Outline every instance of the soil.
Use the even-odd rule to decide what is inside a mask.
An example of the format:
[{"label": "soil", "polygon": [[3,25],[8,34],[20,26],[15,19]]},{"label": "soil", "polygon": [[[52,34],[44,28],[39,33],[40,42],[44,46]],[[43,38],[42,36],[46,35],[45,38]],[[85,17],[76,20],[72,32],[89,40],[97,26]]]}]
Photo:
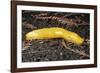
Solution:
[{"label": "soil", "polygon": [[[22,50],[22,62],[32,62],[49,61],[53,61],[70,60],[83,60],[83,59],[85,60],[91,58],[89,57],[90,53],[90,49],[89,40],[90,34],[89,36],[90,30],[90,20],[89,22],[90,18],[90,15],[86,13],[75,13],[59,12],[54,12],[38,11],[33,11],[23,10],[22,13],[22,45],[23,43]],[[47,28],[52,27],[60,27],[76,33],[81,36],[81,37],[85,39],[84,43],[81,45],[77,45],[71,42],[67,42],[63,39],[59,38],[53,39],[47,39],[39,40],[41,39],[36,40],[32,40],[27,46],[26,43],[25,37],[26,33],[30,32],[30,31],[42,28],[46,28],[49,27]]]}]

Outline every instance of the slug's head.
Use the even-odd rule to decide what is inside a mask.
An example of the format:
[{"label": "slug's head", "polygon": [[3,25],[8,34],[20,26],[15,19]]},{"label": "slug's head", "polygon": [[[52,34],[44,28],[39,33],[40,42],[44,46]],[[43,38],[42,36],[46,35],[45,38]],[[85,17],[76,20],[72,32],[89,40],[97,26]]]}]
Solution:
[{"label": "slug's head", "polygon": [[31,45],[32,37],[32,33],[30,32],[26,34],[25,37],[25,46],[31,46],[32,44]]},{"label": "slug's head", "polygon": [[25,37],[26,37],[26,40],[32,40],[37,38],[38,36],[39,35],[35,32],[34,31],[27,33]]},{"label": "slug's head", "polygon": [[25,36],[25,38],[28,42],[28,40],[32,40],[31,35],[32,35],[30,31],[29,34],[28,32]]}]

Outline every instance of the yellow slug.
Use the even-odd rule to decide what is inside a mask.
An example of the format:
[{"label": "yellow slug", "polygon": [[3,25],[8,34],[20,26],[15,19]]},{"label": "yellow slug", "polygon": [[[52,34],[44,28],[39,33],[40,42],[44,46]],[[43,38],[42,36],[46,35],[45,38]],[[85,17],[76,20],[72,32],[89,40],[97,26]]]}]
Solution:
[{"label": "yellow slug", "polygon": [[45,39],[58,38],[62,38],[66,40],[67,41],[80,45],[83,43],[84,39],[77,34],[73,32],[66,30],[62,28],[57,27],[53,27],[51,28],[46,28],[34,30],[26,34],[26,40],[40,39]]}]

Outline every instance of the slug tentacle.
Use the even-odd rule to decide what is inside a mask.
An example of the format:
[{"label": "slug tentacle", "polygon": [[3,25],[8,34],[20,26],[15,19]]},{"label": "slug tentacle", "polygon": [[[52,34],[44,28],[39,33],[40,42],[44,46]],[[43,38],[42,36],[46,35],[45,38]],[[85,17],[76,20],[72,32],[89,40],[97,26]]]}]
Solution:
[{"label": "slug tentacle", "polygon": [[45,39],[58,38],[63,38],[67,41],[77,44],[79,44],[79,45],[83,43],[84,39],[82,38],[77,34],[73,32],[66,30],[62,28],[56,27],[52,27],[54,28],[46,28],[35,30],[32,31],[26,34],[26,40],[40,39]]}]

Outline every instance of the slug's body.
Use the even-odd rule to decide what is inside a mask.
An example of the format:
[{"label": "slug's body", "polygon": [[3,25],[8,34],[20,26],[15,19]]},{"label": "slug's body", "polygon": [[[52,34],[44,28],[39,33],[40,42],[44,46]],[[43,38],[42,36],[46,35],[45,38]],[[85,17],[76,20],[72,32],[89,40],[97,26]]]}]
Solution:
[{"label": "slug's body", "polygon": [[32,31],[26,34],[26,40],[40,39],[45,39],[58,38],[62,38],[66,40],[67,41],[72,42],[76,44],[80,44],[79,45],[83,43],[84,39],[82,38],[77,34],[73,32],[63,29],[63,28],[54,27],[52,28],[46,28],[35,30]]}]

